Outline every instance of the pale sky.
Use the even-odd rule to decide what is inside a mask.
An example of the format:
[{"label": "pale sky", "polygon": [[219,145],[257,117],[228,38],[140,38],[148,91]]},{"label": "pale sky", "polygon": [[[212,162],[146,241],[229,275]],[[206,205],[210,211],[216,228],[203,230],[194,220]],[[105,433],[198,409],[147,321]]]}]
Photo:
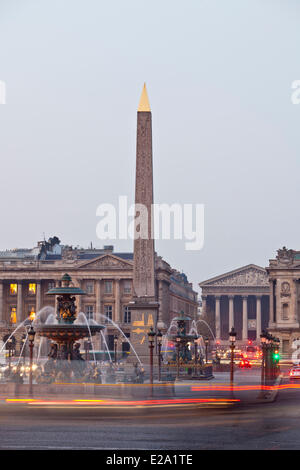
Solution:
[{"label": "pale sky", "polygon": [[0,0],[0,79],[6,82],[7,103],[0,106],[0,200],[1,222],[0,249],[34,246],[41,238],[58,235],[64,244],[87,246],[92,241],[95,246],[114,243],[116,251],[132,251],[132,241],[98,240],[96,236],[96,207],[103,202],[116,203],[119,195],[127,195],[133,203],[135,161],[136,111],[143,84],[146,80],[152,112],[153,126],[155,203],[205,203],[205,243],[202,251],[185,251],[184,241],[159,241],[155,248],[172,266],[184,271],[196,287],[200,281],[250,263],[266,266],[279,247],[300,249],[299,191],[300,105],[291,104],[291,83],[300,78],[300,3],[296,0],[150,0]]}]

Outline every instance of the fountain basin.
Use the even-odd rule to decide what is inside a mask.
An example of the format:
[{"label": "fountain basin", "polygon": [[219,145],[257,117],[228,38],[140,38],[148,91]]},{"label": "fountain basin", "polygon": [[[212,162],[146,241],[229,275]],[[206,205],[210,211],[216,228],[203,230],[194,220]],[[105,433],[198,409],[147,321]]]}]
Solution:
[{"label": "fountain basin", "polygon": [[35,329],[38,334],[43,337],[46,337],[58,343],[63,343],[72,341],[76,341],[82,339],[86,337],[93,336],[105,328],[105,326],[101,325],[89,325],[89,328],[87,325],[67,324],[52,324],[48,325],[37,325]]}]

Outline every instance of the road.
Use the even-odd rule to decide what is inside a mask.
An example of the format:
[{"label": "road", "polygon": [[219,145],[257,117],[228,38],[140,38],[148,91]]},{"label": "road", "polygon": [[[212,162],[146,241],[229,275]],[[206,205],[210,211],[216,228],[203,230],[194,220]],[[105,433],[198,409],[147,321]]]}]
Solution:
[{"label": "road", "polygon": [[[142,408],[115,410],[89,406],[34,406],[27,404],[0,404],[0,449],[132,449],[165,450],[224,449],[300,449],[300,388],[293,390],[280,390],[274,403],[225,406],[196,405],[176,408],[165,407],[150,409]],[[288,383],[288,379],[284,379],[282,383]]]}]

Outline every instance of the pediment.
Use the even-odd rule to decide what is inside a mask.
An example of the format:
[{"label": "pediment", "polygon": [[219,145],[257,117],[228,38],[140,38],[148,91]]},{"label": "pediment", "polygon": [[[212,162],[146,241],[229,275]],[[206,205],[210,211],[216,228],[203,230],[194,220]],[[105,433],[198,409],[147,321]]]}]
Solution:
[{"label": "pediment", "polygon": [[89,269],[93,270],[98,269],[132,269],[133,265],[132,261],[122,259],[116,256],[110,254],[108,255],[101,255],[100,257],[87,261],[83,262],[79,267],[79,269]]},{"label": "pediment", "polygon": [[265,269],[259,266],[255,265],[249,265],[224,274],[210,279],[200,283],[200,287],[228,286],[239,287],[265,287],[269,286],[268,274]]}]

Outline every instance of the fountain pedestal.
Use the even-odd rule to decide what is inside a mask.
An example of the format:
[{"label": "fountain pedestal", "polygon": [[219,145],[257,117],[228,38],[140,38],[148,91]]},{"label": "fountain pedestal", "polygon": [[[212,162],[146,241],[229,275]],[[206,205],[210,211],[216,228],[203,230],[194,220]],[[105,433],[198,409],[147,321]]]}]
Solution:
[{"label": "fountain pedestal", "polygon": [[56,316],[57,324],[36,325],[36,330],[38,334],[51,340],[52,342],[50,351],[48,355],[48,360],[44,366],[44,375],[41,379],[52,380],[56,380],[59,373],[61,378],[64,374],[68,379],[75,375],[83,375],[85,367],[85,362],[80,353],[80,345],[79,340],[93,335],[105,328],[103,325],[82,325],[74,324],[76,317],[76,311],[75,296],[87,294],[80,288],[71,286],[71,278],[67,273],[62,277],[61,286],[50,290],[46,295],[53,295],[57,296],[57,309]]}]

